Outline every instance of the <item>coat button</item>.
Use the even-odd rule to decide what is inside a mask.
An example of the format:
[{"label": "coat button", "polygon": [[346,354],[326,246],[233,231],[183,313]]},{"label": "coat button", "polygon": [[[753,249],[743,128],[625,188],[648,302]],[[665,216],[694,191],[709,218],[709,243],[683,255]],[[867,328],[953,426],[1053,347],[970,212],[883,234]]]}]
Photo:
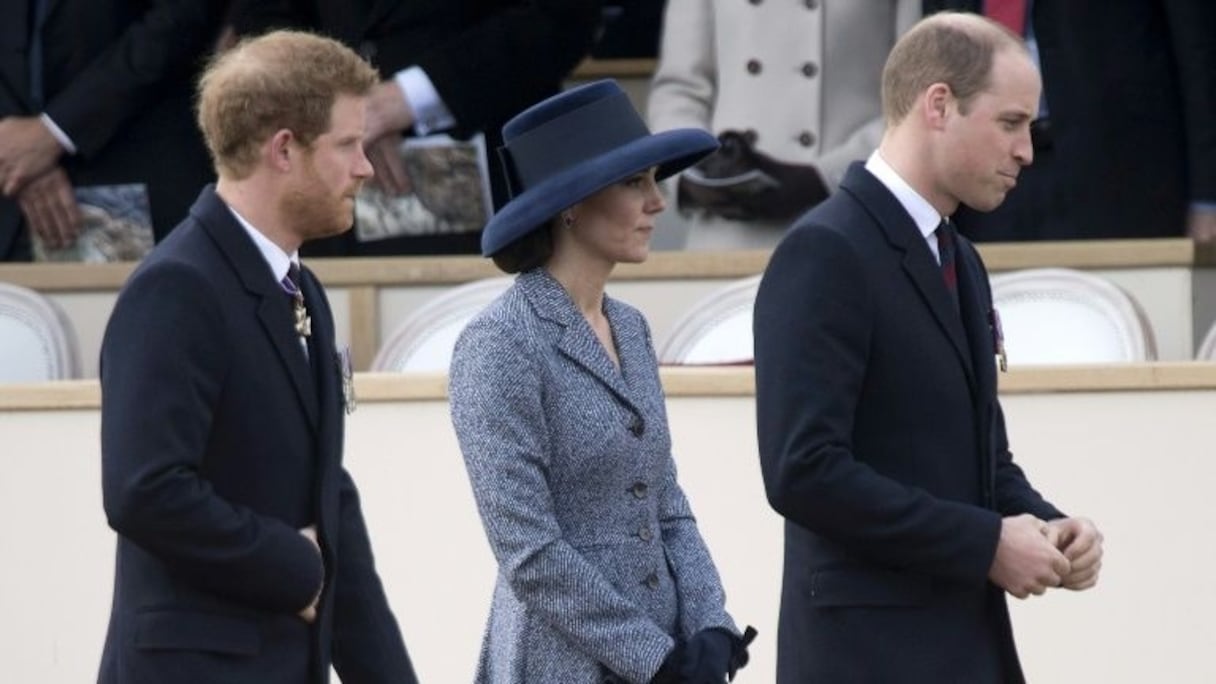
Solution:
[{"label": "coat button", "polygon": [[814,10],[818,8],[819,4],[819,0],[804,0],[805,7],[810,10]]},{"label": "coat button", "polygon": [[640,499],[646,498],[648,491],[648,487],[646,483],[640,481],[633,484],[629,489],[635,498]]},{"label": "coat button", "polygon": [[818,66],[813,62],[805,62],[801,68],[801,71],[804,76],[808,78],[812,78],[816,76],[818,72]]},{"label": "coat button", "polygon": [[653,590],[658,588],[659,584],[659,579],[656,573],[652,572],[643,580],[643,584],[649,588]]},{"label": "coat button", "polygon": [[747,61],[746,68],[749,74],[755,75],[760,73],[762,69],[761,61],[754,59],[752,59]]},{"label": "coat button", "polygon": [[652,531],[649,525],[643,524],[639,529],[637,533],[638,537],[647,542],[651,541],[653,537]]},{"label": "coat button", "polygon": [[643,436],[645,430],[643,422],[639,417],[635,416],[629,426],[629,430],[634,436],[639,438]]},{"label": "coat button", "polygon": [[808,131],[804,131],[799,135],[798,140],[799,144],[805,147],[809,147],[815,144],[816,139],[814,134]]},{"label": "coat button", "polygon": [[758,5],[762,3],[763,0],[749,0],[750,4],[754,5]]}]

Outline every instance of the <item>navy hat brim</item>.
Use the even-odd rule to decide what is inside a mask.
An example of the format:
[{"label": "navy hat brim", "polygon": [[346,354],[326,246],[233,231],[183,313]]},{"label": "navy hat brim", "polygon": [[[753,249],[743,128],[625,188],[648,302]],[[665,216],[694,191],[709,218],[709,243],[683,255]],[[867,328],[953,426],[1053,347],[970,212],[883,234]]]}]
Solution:
[{"label": "navy hat brim", "polygon": [[563,210],[585,199],[602,189],[652,167],[657,167],[656,178],[662,180],[694,164],[718,149],[718,140],[707,131],[689,128],[666,131],[640,138],[607,153],[570,167],[512,198],[487,224],[482,234],[481,247],[483,256],[490,257],[515,241],[539,228]]}]

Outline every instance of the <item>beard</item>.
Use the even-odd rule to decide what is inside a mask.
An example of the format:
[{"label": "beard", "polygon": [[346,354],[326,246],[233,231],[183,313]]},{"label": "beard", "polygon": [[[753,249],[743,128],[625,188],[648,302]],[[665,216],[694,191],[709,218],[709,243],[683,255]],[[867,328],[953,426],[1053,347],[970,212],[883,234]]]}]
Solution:
[{"label": "beard", "polygon": [[355,196],[358,187],[349,188],[337,195],[316,177],[315,172],[286,192],[281,201],[281,212],[295,234],[305,241],[342,234],[352,228],[354,221],[353,201],[347,206],[346,198]]}]

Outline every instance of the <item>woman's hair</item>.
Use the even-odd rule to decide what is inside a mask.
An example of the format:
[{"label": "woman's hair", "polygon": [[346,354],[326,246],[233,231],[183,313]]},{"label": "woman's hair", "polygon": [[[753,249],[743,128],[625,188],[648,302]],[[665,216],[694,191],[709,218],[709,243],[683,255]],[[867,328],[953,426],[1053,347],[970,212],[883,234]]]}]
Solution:
[{"label": "woman's hair", "polygon": [[335,40],[300,31],[277,31],[243,41],[233,48],[214,57],[200,80],[197,95],[198,121],[217,171],[222,176],[243,180],[254,170],[261,145],[279,130],[288,129],[305,146],[330,129],[332,108],[339,95],[364,96],[380,81],[378,73],[354,52]]},{"label": "woman's hair", "polygon": [[559,219],[555,218],[507,245],[490,257],[498,268],[508,274],[521,273],[544,265],[554,253],[554,223]]},{"label": "woman's hair", "polygon": [[888,126],[899,124],[911,110],[920,94],[935,83],[945,83],[959,103],[960,112],[966,114],[974,97],[990,87],[994,55],[1000,50],[1011,48],[1025,50],[1021,39],[997,23],[977,15],[955,12],[944,12],[929,16],[909,30],[891,50],[882,74],[882,102],[884,117]]}]

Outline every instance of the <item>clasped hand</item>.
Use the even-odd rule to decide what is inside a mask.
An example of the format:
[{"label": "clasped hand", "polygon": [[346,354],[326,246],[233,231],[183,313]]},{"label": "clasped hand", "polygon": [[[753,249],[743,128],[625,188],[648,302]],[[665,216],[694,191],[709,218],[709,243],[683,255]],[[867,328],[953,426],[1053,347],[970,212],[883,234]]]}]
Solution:
[{"label": "clasped hand", "polygon": [[1041,595],[1049,588],[1060,587],[1079,591],[1091,588],[1096,584],[1101,566],[1103,537],[1092,522],[1084,518],[1063,518],[1047,522],[1028,514],[1003,518],[996,554],[988,575],[991,581],[1018,598],[1025,598],[1031,594]]}]

